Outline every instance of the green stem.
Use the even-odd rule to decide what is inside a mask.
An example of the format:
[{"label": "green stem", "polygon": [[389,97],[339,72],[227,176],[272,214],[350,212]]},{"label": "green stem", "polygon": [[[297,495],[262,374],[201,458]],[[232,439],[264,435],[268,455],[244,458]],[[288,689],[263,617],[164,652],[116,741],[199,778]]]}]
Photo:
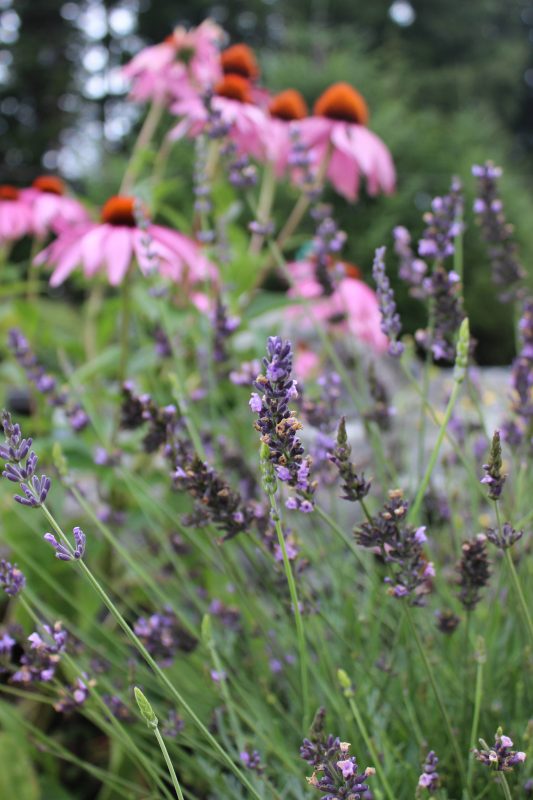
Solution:
[{"label": "green stem", "polygon": [[504,774],[502,772],[499,776],[499,782],[502,789],[503,794],[506,800],[513,800],[507,780]]},{"label": "green stem", "polygon": [[[412,615],[411,610],[407,603],[403,602],[402,605],[414,638],[415,642],[423,663],[442,717],[453,749],[457,767],[461,775],[462,780],[466,785],[466,779],[465,768],[462,755],[445,706],[430,662],[421,640]],[[467,793],[470,798],[472,797],[471,792],[467,785]]]},{"label": "green stem", "polygon": [[353,697],[349,698],[349,705],[359,730],[361,736],[373,761],[373,765],[376,771],[377,775],[383,786],[386,796],[391,800],[396,800],[395,795],[391,788],[385,775],[377,752],[374,744],[369,734],[363,719]]},{"label": "green stem", "polygon": [[307,653],[304,629],[295,582],[287,552],[284,535],[281,525],[279,512],[276,498],[274,494],[268,494],[272,510],[272,514],[280,548],[282,553],[283,563],[291,599],[295,621],[297,641],[299,653],[303,714],[303,727],[305,733],[308,727],[309,694],[308,681],[308,664]]},{"label": "green stem", "polygon": [[[79,568],[130,641],[166,688],[191,719],[195,725],[212,747],[238,779],[257,800],[263,800],[249,780],[241,771],[202,722],[182,695],[175,687],[153,658],[123,617],[120,612],[82,559],[76,562]],[[41,507],[47,519],[65,544],[70,547],[69,541],[59,525],[44,503]]]},{"label": "green stem", "polygon": [[[475,686],[474,707],[470,738],[470,750],[474,749],[478,739],[479,723],[483,690],[483,672],[484,658],[478,656],[477,661],[476,682]],[[467,780],[467,786],[470,793],[472,788],[473,768],[474,762],[471,758],[468,765]]]},{"label": "green stem", "polygon": [[413,504],[408,515],[408,520],[412,522],[416,522],[431,476],[435,467],[451,416],[459,395],[461,384],[455,381],[446,409],[442,423],[424,475],[420,484]]},{"label": "green stem", "polygon": [[161,119],[164,109],[164,105],[158,101],[153,101],[143,123],[136,141],[131,152],[131,155],[120,186],[119,194],[126,195],[130,193],[133,187],[138,167],[138,157],[143,150],[147,148],[154,134]]},{"label": "green stem", "polygon": [[121,292],[120,331],[120,355],[118,375],[119,392],[127,375],[129,348],[129,332],[131,312],[131,289],[132,271],[130,267],[122,283]]},{"label": "green stem", "polygon": [[[533,624],[522,588],[521,583],[512,558],[510,546],[504,549],[504,555],[511,577],[512,581],[519,603],[521,610],[532,644],[533,644]],[[494,501],[495,509],[500,538],[503,538],[501,518],[498,501]]]},{"label": "green stem", "polygon": [[165,761],[177,796],[179,800],[184,800],[183,794],[165,743],[159,731],[158,727],[153,728],[155,736],[158,742]]},{"label": "green stem", "polygon": [[[267,162],[264,169],[263,177],[257,209],[256,217],[258,222],[263,225],[268,224],[272,205],[274,200],[276,185],[276,179],[273,162]],[[250,254],[257,255],[260,251],[262,247],[264,239],[263,235],[256,233],[252,236],[249,249]],[[260,276],[264,275],[263,269]],[[259,281],[255,285],[261,285]]]}]

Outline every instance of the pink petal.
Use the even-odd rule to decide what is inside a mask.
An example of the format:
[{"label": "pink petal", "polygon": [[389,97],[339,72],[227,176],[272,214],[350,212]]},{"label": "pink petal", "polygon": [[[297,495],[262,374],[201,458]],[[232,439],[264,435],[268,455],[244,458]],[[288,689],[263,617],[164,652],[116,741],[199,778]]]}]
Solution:
[{"label": "pink petal", "polygon": [[131,228],[124,226],[108,226],[109,232],[103,243],[103,252],[104,258],[107,264],[109,281],[112,286],[118,286],[124,278],[131,264],[133,239]]}]

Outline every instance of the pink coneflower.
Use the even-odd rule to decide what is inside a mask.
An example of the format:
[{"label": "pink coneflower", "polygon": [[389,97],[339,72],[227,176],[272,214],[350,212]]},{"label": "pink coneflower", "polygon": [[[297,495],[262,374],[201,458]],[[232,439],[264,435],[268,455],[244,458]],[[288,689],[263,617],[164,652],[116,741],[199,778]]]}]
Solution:
[{"label": "pink coneflower", "polygon": [[28,203],[24,200],[23,193],[15,187],[11,185],[4,184],[0,186],[0,246],[8,242],[13,242],[31,232],[32,224],[32,215]]},{"label": "pink coneflower", "polygon": [[122,70],[123,75],[132,82],[131,97],[138,101],[154,100],[162,102],[195,92],[203,92],[210,88],[222,75],[219,50],[219,46],[224,37],[224,31],[215,23],[208,19],[199,26],[188,31],[182,27],[177,27],[172,34],[159,44],[145,48],[136,55]]},{"label": "pink coneflower", "polygon": [[177,282],[192,283],[207,279],[216,279],[216,269],[203,255],[198,245],[188,237],[168,228],[148,223],[141,228],[138,223],[137,200],[131,197],[116,196],[109,199],[103,206],[100,223],[89,222],[81,223],[63,231],[56,240],[35,258],[35,265],[51,264],[55,267],[50,280],[52,287],[61,284],[77,266],[82,266],[85,276],[91,277],[101,270],[106,270],[110,285],[116,286],[121,283],[135,258],[143,274],[147,274],[156,269],[161,274]]},{"label": "pink coneflower", "polygon": [[317,163],[322,163],[331,151],[327,172],[327,177],[338,192],[349,200],[354,201],[358,196],[361,176],[365,177],[368,194],[374,195],[380,192],[391,193],[395,187],[395,170],[390,152],[380,138],[366,127],[368,120],[368,109],[364,98],[347,83],[338,83],[329,87],[315,103],[313,116],[299,122],[299,129],[302,140],[312,151]]},{"label": "pink coneflower", "polygon": [[259,77],[260,72],[254,52],[248,45],[242,43],[238,43],[223,50],[220,56],[221,65],[224,75],[232,74],[236,74],[249,80],[254,81]]},{"label": "pink coneflower", "polygon": [[[252,88],[248,79],[236,74],[227,74],[215,87],[213,96],[210,102],[211,113],[216,115],[217,123],[227,128],[228,135],[235,144],[239,153],[261,158],[264,151],[264,140],[267,118],[264,112],[252,102]],[[184,118],[171,132],[170,139],[179,139],[185,136],[195,138],[207,128],[210,118],[210,113],[204,101],[198,96],[189,96],[173,105],[171,111]]]},{"label": "pink coneflower", "polygon": [[32,231],[38,238],[43,239],[51,232],[57,233],[74,224],[89,221],[89,215],[82,205],[76,200],[66,195],[66,187],[62,180],[54,176],[40,176],[33,181],[32,187],[21,192],[23,198],[31,208],[32,216]]},{"label": "pink coneflower", "polygon": [[315,276],[315,268],[312,261],[300,261],[287,265],[294,284],[289,291],[289,296],[309,301],[299,306],[287,306],[286,313],[289,319],[297,322],[299,326],[311,330],[319,322],[326,325],[331,324],[336,329],[352,335],[359,341],[367,343],[378,352],[384,352],[388,345],[388,340],[381,331],[381,320],[378,301],[375,292],[357,277],[357,267],[347,264],[343,276],[338,281],[332,294],[324,297],[322,287]]}]

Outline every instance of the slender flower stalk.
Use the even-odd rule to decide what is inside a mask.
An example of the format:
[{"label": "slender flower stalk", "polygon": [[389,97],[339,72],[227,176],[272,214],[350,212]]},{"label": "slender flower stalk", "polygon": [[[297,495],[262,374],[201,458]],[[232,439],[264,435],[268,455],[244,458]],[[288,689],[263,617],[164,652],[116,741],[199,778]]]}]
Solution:
[{"label": "slender flower stalk", "polygon": [[348,701],[351,711],[358,728],[360,734],[372,759],[377,776],[382,785],[388,800],[396,800],[395,794],[392,789],[383,770],[378,753],[358,707],[355,701],[355,692],[349,677],[344,670],[338,669],[337,676],[345,697]]},{"label": "slender flower stalk", "polygon": [[[531,644],[533,647],[533,622],[518,574],[512,558],[511,546],[503,547],[504,551],[504,555],[521,611],[526,628],[527,629]],[[494,503],[500,542],[505,540],[504,526],[502,526],[501,517],[497,499]]]},{"label": "slender flower stalk", "polygon": [[[308,724],[309,704],[309,698],[308,657],[303,620],[295,582],[290,561],[288,556],[286,543],[276,499],[276,493],[272,489],[276,482],[272,467],[267,458],[263,458],[262,462],[265,488],[268,495],[271,507],[271,514],[274,524],[282,556],[284,569],[291,599],[295,623],[300,665],[300,676],[303,712],[303,729],[306,730]],[[264,444],[261,450],[265,451]]]},{"label": "slender flower stalk", "polygon": [[[158,678],[189,717],[223,761],[256,800],[263,800],[246,776],[242,772],[202,722],[182,695],[176,688],[145,647],[126,621],[118,609],[84,561],[80,559],[76,562],[84,576],[110,612],[129,640]],[[58,535],[65,546],[69,545],[68,539],[46,505],[42,503],[41,507],[48,521]]]},{"label": "slender flower stalk", "polygon": [[405,602],[402,606],[427,675],[429,680],[451,744],[454,753],[456,766],[466,787],[467,796],[472,800],[473,796],[471,789],[467,785],[466,776],[466,772],[463,760],[463,756],[460,750],[457,737],[453,730],[450,718],[442,697],[439,687],[430,662],[423,644],[418,633],[411,609]]},{"label": "slender flower stalk", "polygon": [[461,386],[465,376],[468,362],[468,355],[470,340],[468,318],[464,318],[459,331],[454,372],[454,384],[436,440],[428,464],[409,514],[408,520],[416,521],[434,469],[436,464],[447,429],[460,392]]},{"label": "slender flower stalk", "polygon": [[153,731],[162,753],[170,775],[178,800],[184,800],[184,796],[167,749],[158,727],[158,719],[153,710],[151,705],[143,693],[138,687],[134,687],[134,693],[140,712],[148,727]]}]

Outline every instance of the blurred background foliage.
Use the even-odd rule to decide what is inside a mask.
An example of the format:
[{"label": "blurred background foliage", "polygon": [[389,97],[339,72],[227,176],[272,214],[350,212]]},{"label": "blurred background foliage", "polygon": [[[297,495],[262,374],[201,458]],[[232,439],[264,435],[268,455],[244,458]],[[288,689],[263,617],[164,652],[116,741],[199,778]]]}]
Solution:
[{"label": "blurred background foliage", "polygon": [[[531,175],[533,162],[533,3],[528,0],[378,0],[360,4],[349,0],[246,0],[229,0],[217,4],[196,0],[186,3],[173,0],[80,0],[0,0],[0,131],[3,153],[0,181],[24,185],[42,171],[60,172],[96,203],[115,191],[144,110],[128,101],[118,67],[146,44],[161,41],[177,24],[194,25],[209,15],[225,27],[232,42],[245,41],[257,48],[264,82],[272,91],[292,86],[301,90],[310,104],[331,81],[348,80],[365,95],[371,110],[371,126],[391,148],[398,170],[398,192],[391,198],[365,199],[353,206],[330,194],[337,218],[350,237],[345,255],[368,275],[374,248],[385,242],[390,248],[392,227],[405,224],[417,238],[424,228],[421,216],[433,195],[445,192],[454,173],[464,180],[467,196],[467,229],[465,247],[465,291],[480,363],[509,363],[515,350],[509,307],[499,304],[489,278],[489,268],[470,213],[474,190],[470,165],[490,158],[505,167],[502,189],[508,217],[515,225],[526,269],[533,254]],[[190,146],[175,148],[162,191],[176,210],[190,207]],[[417,306],[398,288],[405,329],[414,330],[421,322]],[[280,220],[294,201],[289,189],[278,199]]]}]

